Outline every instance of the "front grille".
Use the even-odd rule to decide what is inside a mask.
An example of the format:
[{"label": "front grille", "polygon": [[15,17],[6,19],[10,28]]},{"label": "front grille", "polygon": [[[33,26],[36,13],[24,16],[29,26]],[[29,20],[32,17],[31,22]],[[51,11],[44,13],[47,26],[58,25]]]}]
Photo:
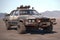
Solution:
[{"label": "front grille", "polygon": [[40,19],[42,23],[43,22],[49,22],[50,20],[46,18],[47,19],[43,18],[45,19]]},{"label": "front grille", "polygon": [[10,25],[17,25],[17,22],[9,22]]}]

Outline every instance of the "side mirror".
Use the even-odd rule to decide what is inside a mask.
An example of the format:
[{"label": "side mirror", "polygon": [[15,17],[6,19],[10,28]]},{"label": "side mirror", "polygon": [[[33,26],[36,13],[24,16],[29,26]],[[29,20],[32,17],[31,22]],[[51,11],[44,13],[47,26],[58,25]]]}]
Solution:
[{"label": "side mirror", "polygon": [[5,16],[10,16],[10,14],[6,14]]}]

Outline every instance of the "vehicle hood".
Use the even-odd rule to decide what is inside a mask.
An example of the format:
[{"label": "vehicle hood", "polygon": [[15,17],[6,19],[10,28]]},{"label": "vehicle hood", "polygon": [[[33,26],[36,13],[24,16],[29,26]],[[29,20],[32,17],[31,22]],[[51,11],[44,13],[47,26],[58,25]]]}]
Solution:
[{"label": "vehicle hood", "polygon": [[31,19],[42,18],[42,16],[40,15],[20,15],[20,18],[25,19]]}]

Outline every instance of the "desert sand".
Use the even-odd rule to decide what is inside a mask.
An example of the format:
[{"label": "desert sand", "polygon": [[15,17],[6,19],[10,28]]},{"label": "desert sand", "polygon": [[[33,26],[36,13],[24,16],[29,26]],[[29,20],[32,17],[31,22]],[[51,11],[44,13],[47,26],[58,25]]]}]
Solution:
[{"label": "desert sand", "polygon": [[1,18],[0,21],[0,40],[60,40],[60,18],[55,18],[57,19],[57,23],[58,24],[54,25],[53,30],[53,32],[49,33],[43,33],[43,31],[36,31],[32,33],[20,34],[18,34],[16,29],[8,30],[6,30],[6,27],[4,22]]}]

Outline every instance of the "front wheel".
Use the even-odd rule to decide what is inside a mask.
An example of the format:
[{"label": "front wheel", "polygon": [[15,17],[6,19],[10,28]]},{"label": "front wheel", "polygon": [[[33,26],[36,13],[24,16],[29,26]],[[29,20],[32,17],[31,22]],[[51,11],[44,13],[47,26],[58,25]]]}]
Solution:
[{"label": "front wheel", "polygon": [[17,30],[19,34],[24,34],[26,30],[25,25],[21,22],[19,22],[18,25]]},{"label": "front wheel", "polygon": [[53,26],[51,25],[43,29],[45,32],[52,32],[53,28]]}]

